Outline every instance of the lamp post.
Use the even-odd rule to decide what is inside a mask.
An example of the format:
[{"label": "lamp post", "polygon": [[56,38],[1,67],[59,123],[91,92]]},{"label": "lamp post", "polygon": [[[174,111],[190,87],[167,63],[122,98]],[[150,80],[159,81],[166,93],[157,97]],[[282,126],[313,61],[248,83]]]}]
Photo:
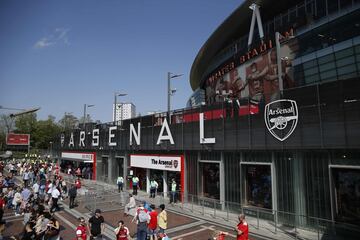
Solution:
[{"label": "lamp post", "polygon": [[171,106],[170,100],[171,96],[176,92],[176,89],[171,89],[171,85],[170,81],[171,79],[179,77],[183,75],[184,74],[173,74],[170,72],[168,72],[167,79],[167,107],[168,117],[168,121],[169,125],[171,123],[170,114],[170,104]]},{"label": "lamp post", "polygon": [[[126,93],[122,93],[116,92],[114,94],[114,110],[113,117],[114,125],[117,125],[116,116],[116,111],[117,99],[118,95],[119,97],[126,96],[128,95]],[[123,109],[121,109],[121,121],[122,119],[122,113]]]},{"label": "lamp post", "polygon": [[86,112],[87,108],[96,106],[92,104],[84,104],[84,114],[83,118],[84,116],[83,122],[83,126],[85,129],[86,119]]}]

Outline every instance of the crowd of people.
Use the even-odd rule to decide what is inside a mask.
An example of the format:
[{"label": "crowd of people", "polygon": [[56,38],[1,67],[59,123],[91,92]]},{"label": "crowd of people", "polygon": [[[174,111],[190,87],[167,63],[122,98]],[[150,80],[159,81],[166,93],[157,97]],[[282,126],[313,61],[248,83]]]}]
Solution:
[{"label": "crowd of people", "polygon": [[[54,164],[39,160],[21,160],[8,162],[6,166],[2,166],[1,169],[5,168],[6,172],[0,172],[0,240],[2,239],[2,232],[5,228],[6,224],[3,220],[4,209],[8,209],[13,211],[15,216],[23,216],[23,221],[24,227],[21,233],[11,239],[36,240],[60,240],[60,224],[54,213],[60,209],[58,203],[60,199],[69,198],[69,208],[75,207],[75,199],[81,186],[80,177],[74,181],[69,183],[61,176],[59,168]],[[131,233],[125,223],[128,216],[132,216],[131,224],[136,224],[136,232],[131,235],[136,235],[136,240],[170,240],[166,233],[168,222],[168,218],[164,203],[157,210],[155,205],[144,202],[138,206],[134,197],[131,193],[129,196],[129,202],[124,209],[124,218],[118,221],[118,226],[114,229],[115,240],[130,240]],[[74,234],[74,240],[102,239],[105,228],[105,221],[100,209],[96,209],[94,214],[87,222],[83,217],[79,218],[79,222]],[[240,215],[239,219],[239,223],[236,227],[237,240],[248,240],[248,228],[244,215]],[[151,191],[150,198],[154,198],[156,194],[157,185],[156,181],[152,180]],[[220,232],[212,239],[219,240],[223,240],[229,234],[225,232]],[[119,177],[117,182],[119,191],[123,191],[123,178]],[[176,192],[176,183],[173,178],[171,188],[171,192]],[[176,201],[175,194],[170,196],[171,203]],[[137,183],[138,179],[134,179],[133,183]],[[137,190],[133,192],[137,195]]]}]

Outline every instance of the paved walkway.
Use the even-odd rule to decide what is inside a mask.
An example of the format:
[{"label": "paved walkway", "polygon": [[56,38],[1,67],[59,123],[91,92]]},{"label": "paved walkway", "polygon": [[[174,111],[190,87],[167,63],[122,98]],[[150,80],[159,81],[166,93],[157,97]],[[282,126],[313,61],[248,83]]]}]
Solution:
[{"label": "paved walkway", "polygon": [[[167,210],[181,215],[193,217],[202,221],[201,223],[207,223],[225,228],[231,233],[238,222],[238,213],[233,213],[217,209],[202,206],[190,203],[184,203],[168,204],[169,200],[161,196],[157,196],[156,198],[150,198],[146,192],[142,191],[138,191],[138,195],[134,197],[139,202],[145,201],[159,206],[160,204],[165,203]],[[247,216],[246,219],[249,225],[251,234],[254,238],[271,239],[337,239],[341,239],[337,236],[332,238],[320,232],[310,231],[305,229],[293,228],[280,225],[276,226],[272,220],[266,220],[250,216]],[[118,186],[96,181],[96,185],[101,186],[98,188],[103,188],[109,191],[116,192]],[[94,187],[95,181],[85,181],[85,186],[92,184]],[[178,229],[171,229],[168,233],[180,231]]]}]

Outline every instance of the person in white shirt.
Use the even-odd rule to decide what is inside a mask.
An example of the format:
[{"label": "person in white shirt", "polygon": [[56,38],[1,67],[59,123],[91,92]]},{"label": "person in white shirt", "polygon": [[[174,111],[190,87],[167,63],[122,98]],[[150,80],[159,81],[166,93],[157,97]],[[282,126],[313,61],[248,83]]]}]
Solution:
[{"label": "person in white shirt", "polygon": [[52,213],[55,208],[55,211],[59,210],[58,204],[58,200],[61,194],[60,193],[59,189],[56,187],[54,187],[51,193],[52,201],[52,205],[50,209],[50,213],[51,211]]},{"label": "person in white shirt", "polygon": [[122,193],[123,189],[124,180],[122,176],[119,176],[117,179],[118,190],[119,194],[121,190]]},{"label": "person in white shirt", "polygon": [[126,204],[124,210],[124,216],[132,215],[130,213],[131,208],[132,209],[134,209],[134,211],[136,207],[136,203],[135,199],[132,194],[129,194],[129,203]]},{"label": "person in white shirt", "polygon": [[34,194],[34,198],[37,199],[39,192],[39,184],[36,182],[35,182],[32,187],[33,192]]}]

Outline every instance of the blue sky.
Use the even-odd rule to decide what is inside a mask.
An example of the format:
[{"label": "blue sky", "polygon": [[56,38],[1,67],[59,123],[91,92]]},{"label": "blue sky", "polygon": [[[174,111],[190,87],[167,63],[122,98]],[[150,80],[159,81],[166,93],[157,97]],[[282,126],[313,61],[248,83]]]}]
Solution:
[{"label": "blue sky", "polygon": [[[115,91],[126,92],[128,96],[120,98],[120,101],[135,103],[137,112],[144,113],[157,110],[166,111],[167,105],[166,94],[167,72],[183,73],[183,76],[172,80],[172,86],[178,90],[172,98],[172,109],[183,108],[192,92],[189,82],[189,74],[193,60],[201,47],[216,28],[241,4],[242,0],[132,0],[104,1],[96,0],[32,1],[4,0],[0,3],[0,105],[5,107],[20,108],[42,107],[38,114],[38,119],[46,119],[48,115],[54,115],[58,121],[66,112],[71,112],[78,117],[82,116],[84,103],[97,105],[88,109],[92,119],[107,122],[112,119],[112,106]],[[0,114],[7,112],[0,109]]]}]

